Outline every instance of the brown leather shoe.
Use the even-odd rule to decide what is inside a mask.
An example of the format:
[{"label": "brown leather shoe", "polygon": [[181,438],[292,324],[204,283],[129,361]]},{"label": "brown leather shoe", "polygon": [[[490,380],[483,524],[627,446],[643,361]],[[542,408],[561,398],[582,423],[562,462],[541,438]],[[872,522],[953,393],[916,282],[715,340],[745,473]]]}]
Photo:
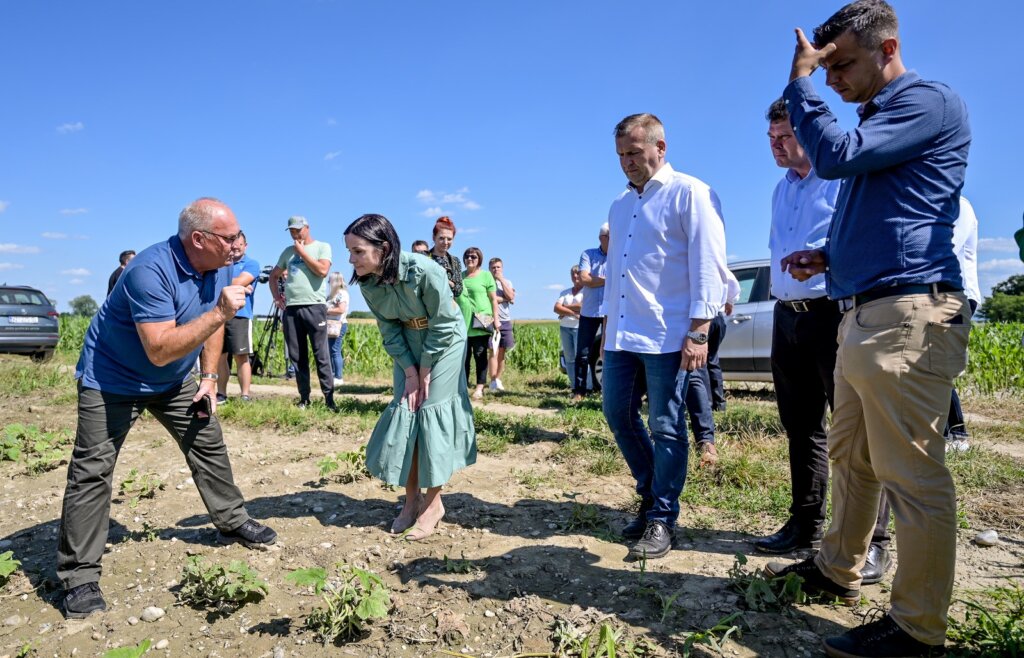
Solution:
[{"label": "brown leather shoe", "polygon": [[716,447],[713,443],[707,442],[702,442],[697,444],[697,453],[699,456],[699,462],[697,466],[698,469],[711,466],[717,465],[718,457]]}]

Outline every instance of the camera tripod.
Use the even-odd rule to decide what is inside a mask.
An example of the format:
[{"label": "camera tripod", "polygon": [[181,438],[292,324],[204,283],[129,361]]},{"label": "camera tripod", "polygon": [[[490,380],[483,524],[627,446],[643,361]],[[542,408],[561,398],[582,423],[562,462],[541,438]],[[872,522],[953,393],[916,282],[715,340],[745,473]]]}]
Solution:
[{"label": "camera tripod", "polygon": [[281,311],[276,304],[272,302],[271,310],[268,314],[264,324],[264,330],[252,356],[252,373],[257,376],[274,376],[272,369],[272,355],[276,354],[277,341],[281,328]]}]

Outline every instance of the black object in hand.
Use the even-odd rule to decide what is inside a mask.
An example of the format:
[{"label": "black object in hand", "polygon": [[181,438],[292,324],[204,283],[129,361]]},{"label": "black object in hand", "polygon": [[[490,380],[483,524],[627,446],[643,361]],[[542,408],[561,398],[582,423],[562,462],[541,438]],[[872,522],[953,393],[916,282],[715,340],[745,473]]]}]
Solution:
[{"label": "black object in hand", "polygon": [[209,418],[212,414],[212,406],[210,397],[208,395],[204,395],[198,400],[193,402],[187,410],[187,415],[194,415],[198,418],[203,419]]}]

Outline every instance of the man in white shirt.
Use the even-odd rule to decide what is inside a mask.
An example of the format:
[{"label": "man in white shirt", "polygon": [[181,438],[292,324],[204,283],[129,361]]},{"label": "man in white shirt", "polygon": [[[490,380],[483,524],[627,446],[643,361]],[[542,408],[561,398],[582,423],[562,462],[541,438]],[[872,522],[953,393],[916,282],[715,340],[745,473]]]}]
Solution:
[{"label": "man in white shirt", "polygon": [[[678,498],[684,485],[688,458],[685,397],[688,373],[706,365],[708,330],[725,299],[726,255],[724,228],[718,198],[704,182],[676,171],[665,161],[666,145],[663,123],[653,114],[637,114],[624,118],[615,128],[615,144],[622,169],[629,181],[627,189],[613,202],[609,212],[610,240],[607,261],[604,306],[606,313],[603,412],[637,484],[636,489],[642,500],[639,516],[621,531],[625,538],[639,540],[630,551],[631,557],[651,559],[664,556],[671,549],[673,529],[679,513]],[[641,397],[646,390],[649,404],[648,430],[640,417]]]}]

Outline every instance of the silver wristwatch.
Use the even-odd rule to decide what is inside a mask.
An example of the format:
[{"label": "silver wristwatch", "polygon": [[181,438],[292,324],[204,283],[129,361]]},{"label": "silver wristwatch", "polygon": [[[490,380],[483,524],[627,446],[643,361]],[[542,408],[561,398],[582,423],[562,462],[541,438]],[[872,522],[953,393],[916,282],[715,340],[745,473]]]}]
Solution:
[{"label": "silver wristwatch", "polygon": [[708,341],[708,335],[707,333],[692,331],[687,331],[686,336],[692,340],[695,344],[700,345],[706,344]]}]

